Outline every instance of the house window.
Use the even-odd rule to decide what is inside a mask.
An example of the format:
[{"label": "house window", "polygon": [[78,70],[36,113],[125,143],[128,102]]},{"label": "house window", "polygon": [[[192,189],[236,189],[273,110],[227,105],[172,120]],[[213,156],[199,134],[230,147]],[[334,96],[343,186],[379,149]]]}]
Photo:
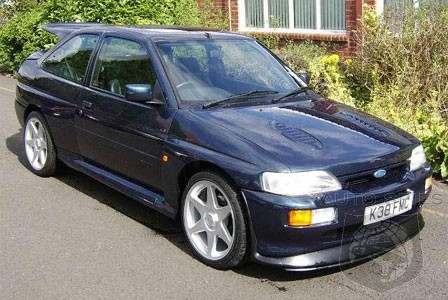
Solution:
[{"label": "house window", "polygon": [[377,0],[377,9],[379,14],[383,13],[384,9],[388,10],[397,11],[402,11],[405,9],[412,7],[416,8],[423,7],[426,5],[438,4],[441,5],[443,4],[448,5],[448,0]]},{"label": "house window", "polygon": [[345,30],[345,0],[240,0],[240,29],[246,30],[257,29],[272,29],[303,30],[319,30],[338,31]]},{"label": "house window", "polygon": [[414,4],[414,0],[383,0],[384,4],[384,7],[392,9],[404,9],[404,8],[413,6],[418,3],[417,0]]}]

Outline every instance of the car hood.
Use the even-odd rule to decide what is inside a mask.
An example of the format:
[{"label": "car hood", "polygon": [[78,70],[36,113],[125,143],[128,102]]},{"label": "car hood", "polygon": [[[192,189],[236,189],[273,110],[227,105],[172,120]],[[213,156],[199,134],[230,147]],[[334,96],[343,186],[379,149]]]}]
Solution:
[{"label": "car hood", "polygon": [[[295,102],[264,106],[232,107],[192,111],[200,120],[216,124],[229,131],[225,134],[221,135],[221,139],[229,139],[229,132],[244,139],[249,143],[257,145],[254,155],[266,157],[266,162],[274,159],[294,172],[312,169],[327,169],[337,176],[351,174],[401,162],[409,158],[411,151],[419,143],[414,137],[386,122],[337,102],[325,99],[315,94],[311,94]],[[251,153],[241,152],[241,157],[251,156]]]}]

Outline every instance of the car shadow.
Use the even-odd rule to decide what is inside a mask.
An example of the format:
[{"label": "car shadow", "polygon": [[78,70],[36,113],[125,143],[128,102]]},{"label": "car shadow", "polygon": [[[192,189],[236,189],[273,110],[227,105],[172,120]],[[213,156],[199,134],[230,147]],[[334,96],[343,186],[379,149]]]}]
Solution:
[{"label": "car shadow", "polygon": [[[101,203],[129,217],[150,229],[157,235],[161,235],[177,247],[188,255],[193,256],[184,239],[179,220],[173,220],[109,187],[90,177],[82,173],[67,167],[65,167],[59,175],[55,176],[56,179]],[[284,291],[284,286],[274,283],[309,279],[339,273],[362,264],[362,262],[343,267],[336,267],[322,270],[302,272],[292,272],[277,268],[250,262],[229,271],[245,276],[256,278],[263,282],[267,282],[280,291]],[[6,145],[8,150],[17,156],[19,162],[26,168],[25,158],[25,154],[22,142],[22,133],[19,132],[6,139]]]},{"label": "car shadow", "polygon": [[[180,223],[167,217],[148,207],[124,195],[94,179],[82,173],[68,167],[63,167],[61,171],[54,178],[96,200],[101,203],[110,207],[129,217],[153,230],[158,234],[162,234],[177,245],[184,244],[181,230]],[[16,155],[20,163],[26,168],[25,157],[25,153],[22,142],[22,133],[19,132],[6,139],[6,145],[10,152]],[[179,246],[183,251],[188,251],[188,246]]]},{"label": "car shadow", "polygon": [[[309,271],[289,271],[279,268],[262,265],[255,263],[248,263],[232,270],[235,272],[242,275],[259,279],[262,282],[284,282],[302,280],[311,279],[317,277],[321,277],[337,273],[340,273],[342,269],[339,267],[335,267],[326,269]],[[273,284],[273,286],[278,288],[280,292],[283,291],[282,286]]]}]

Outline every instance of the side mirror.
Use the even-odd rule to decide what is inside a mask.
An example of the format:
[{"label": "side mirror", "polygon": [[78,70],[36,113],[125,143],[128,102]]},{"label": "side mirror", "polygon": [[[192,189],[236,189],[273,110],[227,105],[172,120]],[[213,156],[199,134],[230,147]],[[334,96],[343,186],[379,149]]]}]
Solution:
[{"label": "side mirror", "polygon": [[159,106],[163,106],[164,104],[163,102],[157,99],[153,99],[152,92],[152,86],[149,84],[127,84],[125,87],[125,99],[131,102],[143,103],[151,105]]},{"label": "side mirror", "polygon": [[303,73],[298,73],[297,76],[307,85],[311,84],[310,83],[310,74],[305,72]]}]

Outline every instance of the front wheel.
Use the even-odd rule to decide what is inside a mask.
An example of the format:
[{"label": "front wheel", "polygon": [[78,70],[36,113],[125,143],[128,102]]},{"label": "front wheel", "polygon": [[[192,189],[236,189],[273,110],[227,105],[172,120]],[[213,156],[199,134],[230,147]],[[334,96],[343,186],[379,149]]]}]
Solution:
[{"label": "front wheel", "polygon": [[183,195],[182,204],[182,222],[184,233],[190,247],[197,258],[206,264],[215,268],[222,269],[228,269],[236,266],[242,263],[246,255],[248,244],[248,239],[246,222],[243,208],[239,199],[239,195],[229,182],[221,176],[215,173],[209,172],[201,172],[194,175],[189,181]]}]

